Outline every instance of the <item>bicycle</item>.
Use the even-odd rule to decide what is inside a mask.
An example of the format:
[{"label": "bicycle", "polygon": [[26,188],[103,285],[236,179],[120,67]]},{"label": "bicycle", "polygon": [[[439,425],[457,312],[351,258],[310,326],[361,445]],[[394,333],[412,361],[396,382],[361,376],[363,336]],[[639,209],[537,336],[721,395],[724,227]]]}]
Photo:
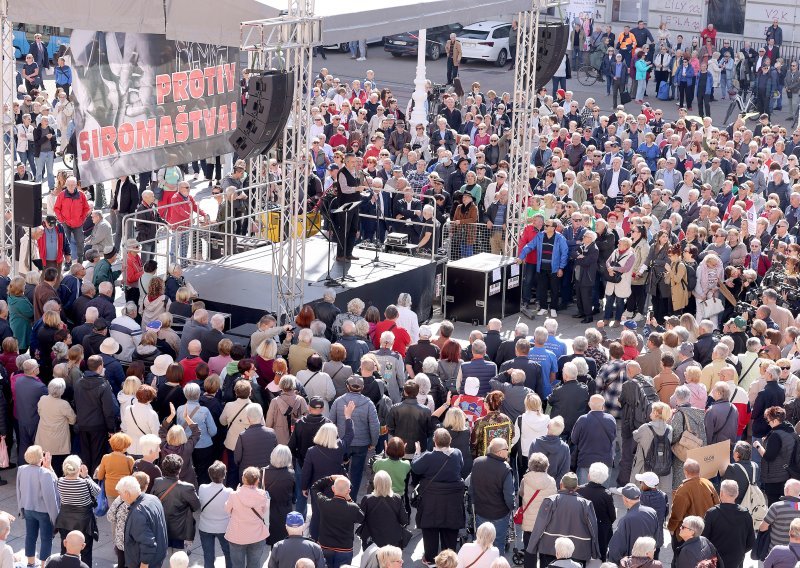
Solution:
[{"label": "bicycle", "polygon": [[738,91],[729,106],[723,123],[728,124],[731,117],[736,109],[738,109],[738,115],[742,116],[753,113],[756,113],[756,109],[753,90],[745,90],[743,91]]},{"label": "bicycle", "polygon": [[590,64],[582,64],[577,71],[577,77],[580,84],[584,86],[589,87],[602,80],[602,75],[599,69]]}]

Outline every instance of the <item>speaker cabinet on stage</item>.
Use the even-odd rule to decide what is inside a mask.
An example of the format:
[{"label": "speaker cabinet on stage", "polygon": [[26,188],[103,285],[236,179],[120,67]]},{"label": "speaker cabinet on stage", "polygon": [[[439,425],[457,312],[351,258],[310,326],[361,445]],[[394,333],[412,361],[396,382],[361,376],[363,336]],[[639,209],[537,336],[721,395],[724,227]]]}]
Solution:
[{"label": "speaker cabinet on stage", "polygon": [[[446,266],[445,315],[448,319],[472,323],[476,325],[486,325],[489,319],[519,312],[519,281],[509,289],[509,302],[516,294],[517,302],[512,312],[506,307],[505,298],[506,285],[505,281],[510,272],[510,265],[515,263],[515,258],[486,253],[482,253],[452,262]],[[518,270],[516,275],[519,280],[520,275]],[[509,310],[504,315],[504,309]]]},{"label": "speaker cabinet on stage", "polygon": [[[542,23],[537,30],[536,86],[540,87],[548,83],[558,69],[566,53],[569,34],[569,26],[558,23]],[[576,73],[577,69],[572,69],[572,73]]]},{"label": "speaker cabinet on stage", "polygon": [[243,115],[239,120],[237,128],[229,139],[238,157],[244,159],[266,152],[278,141],[286,125],[292,105],[293,91],[293,74],[282,71],[271,71],[250,78],[248,82],[248,98]]},{"label": "speaker cabinet on stage", "polygon": [[36,227],[42,225],[42,198],[41,183],[25,181],[15,181],[13,184],[13,217],[16,224],[26,227]]}]

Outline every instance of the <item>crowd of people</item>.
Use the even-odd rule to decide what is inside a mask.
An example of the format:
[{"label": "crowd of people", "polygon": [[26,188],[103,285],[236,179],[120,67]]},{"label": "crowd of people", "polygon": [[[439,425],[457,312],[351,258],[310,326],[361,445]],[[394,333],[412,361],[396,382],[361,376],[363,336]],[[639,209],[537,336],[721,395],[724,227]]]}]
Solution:
[{"label": "crowd of people", "polygon": [[[570,91],[538,94],[527,194],[512,196],[508,184],[513,103],[507,93],[485,92],[477,82],[464,97],[446,93],[440,113],[429,129],[417,124],[411,134],[391,92],[377,90],[374,74],[347,86],[323,70],[313,92],[311,159],[320,191],[308,197],[361,201],[350,225],[331,220],[340,244],[339,261],[352,259],[354,242],[400,229],[423,249],[437,249],[435,233],[448,226],[462,257],[474,254],[481,223],[491,251],[504,252],[510,199],[519,199],[528,223],[517,239],[524,306],[544,319],[533,330],[523,321],[507,331],[496,318],[470,333],[465,346],[454,338],[454,324],[421,325],[406,292],[383,310],[358,298],[338,307],[334,289],[286,323],[264,314],[246,346],[224,337],[225,318],[209,312],[182,273],[189,243],[180,238],[166,275],[157,274],[151,221],[134,224],[137,238],[124,234],[123,211],[179,229],[194,216],[210,218],[195,202],[179,165],[170,165],[156,176],[162,197],[124,177],[115,183],[111,224],[70,174],[60,174],[41,226],[20,242],[19,265],[0,264],[0,433],[16,466],[17,505],[25,526],[26,564],[91,563],[99,516],[108,516],[120,567],[181,563],[197,538],[207,567],[221,550],[227,566],[260,567],[268,546],[270,568],[337,568],[351,563],[360,543],[364,567],[394,568],[420,534],[424,563],[441,568],[505,568],[520,529],[523,546],[511,557],[528,568],[576,568],[594,558],[621,567],[660,567],[659,554],[669,542],[675,568],[741,566],[749,550],[769,567],[794,565],[800,550],[800,377],[800,132],[775,123],[769,113],[723,125],[644,105],[636,116],[619,107],[604,114],[593,98],[579,103]],[[722,442],[731,464],[706,479],[691,451]],[[235,208],[246,166],[239,162],[211,194]],[[557,317],[574,304],[586,330],[569,344],[559,338]],[[13,515],[0,514],[0,540],[6,539]],[[54,534],[61,538],[61,554],[51,555]],[[615,494],[626,510],[617,520]],[[12,551],[3,543],[0,567]]]}]

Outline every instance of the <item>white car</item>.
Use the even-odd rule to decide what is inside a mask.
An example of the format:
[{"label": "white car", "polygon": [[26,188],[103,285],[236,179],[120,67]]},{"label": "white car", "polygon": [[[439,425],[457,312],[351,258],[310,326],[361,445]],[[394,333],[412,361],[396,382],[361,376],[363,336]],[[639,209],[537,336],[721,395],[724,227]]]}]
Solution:
[{"label": "white car", "polygon": [[473,59],[493,62],[496,66],[501,67],[505,65],[511,55],[509,47],[509,36],[511,32],[511,23],[498,21],[485,21],[465,26],[458,35],[462,45],[462,59]]}]

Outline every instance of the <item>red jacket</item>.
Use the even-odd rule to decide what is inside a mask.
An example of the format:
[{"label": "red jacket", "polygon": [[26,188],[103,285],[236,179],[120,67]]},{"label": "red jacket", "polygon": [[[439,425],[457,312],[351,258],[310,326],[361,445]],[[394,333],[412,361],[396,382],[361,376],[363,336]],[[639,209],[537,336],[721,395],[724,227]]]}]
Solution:
[{"label": "red jacket", "polygon": [[[757,264],[757,274],[759,278],[763,277],[770,268],[772,264],[768,256],[764,253],[760,253]],[[752,256],[749,252],[745,257],[743,265],[744,269],[750,269],[752,261]]]},{"label": "red jacket", "polygon": [[193,212],[203,216],[207,216],[205,212],[200,209],[191,195],[184,197],[180,192],[176,192],[172,198],[170,203],[170,207],[166,208],[166,220],[173,228],[180,227],[188,227],[190,224],[192,213]]},{"label": "red jacket", "polygon": [[411,343],[411,339],[409,333],[403,328],[398,325],[395,321],[388,320],[384,320],[377,323],[374,332],[374,337],[373,344],[376,349],[380,348],[380,337],[383,332],[390,331],[395,335],[395,340],[392,349],[405,358],[407,348]]},{"label": "red jacket", "polygon": [[[57,237],[57,251],[55,261],[60,265],[64,260],[64,250],[65,236],[63,228],[59,225],[56,225]],[[39,257],[44,262],[47,257],[46,244],[46,237],[44,234],[38,239],[37,244],[39,252]],[[46,227],[42,227],[46,232]]]},{"label": "red jacket", "polygon": [[127,255],[126,268],[126,283],[130,286],[136,285],[138,281],[144,273],[142,260],[139,254],[129,254]]},{"label": "red jacket", "polygon": [[[533,224],[527,224],[524,228],[522,233],[519,239],[518,250],[522,250],[527,244],[535,238],[539,231],[535,228]],[[525,263],[536,265],[537,261],[537,250],[534,248],[525,258]]]},{"label": "red jacket", "polygon": [[54,209],[55,214],[59,222],[66,224],[69,228],[78,228],[82,226],[90,212],[90,208],[86,196],[82,191],[77,190],[72,195],[65,188],[57,197]]},{"label": "red jacket", "polygon": [[196,369],[199,364],[204,363],[203,359],[198,356],[188,356],[181,360],[180,364],[183,368],[183,379],[180,385],[184,386],[187,384],[196,380]]}]

